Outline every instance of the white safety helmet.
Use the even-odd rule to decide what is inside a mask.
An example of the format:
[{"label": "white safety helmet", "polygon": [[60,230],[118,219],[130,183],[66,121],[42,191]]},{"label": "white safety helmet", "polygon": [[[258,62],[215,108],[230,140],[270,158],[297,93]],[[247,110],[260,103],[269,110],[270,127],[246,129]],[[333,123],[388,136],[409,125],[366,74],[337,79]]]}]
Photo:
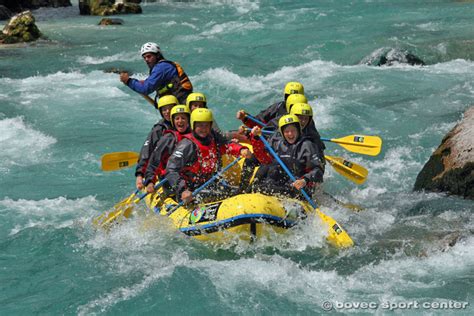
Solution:
[{"label": "white safety helmet", "polygon": [[156,43],[150,42],[148,42],[144,44],[143,45],[141,48],[141,53],[142,57],[145,53],[153,53],[157,54],[160,53],[160,49],[158,45]]}]

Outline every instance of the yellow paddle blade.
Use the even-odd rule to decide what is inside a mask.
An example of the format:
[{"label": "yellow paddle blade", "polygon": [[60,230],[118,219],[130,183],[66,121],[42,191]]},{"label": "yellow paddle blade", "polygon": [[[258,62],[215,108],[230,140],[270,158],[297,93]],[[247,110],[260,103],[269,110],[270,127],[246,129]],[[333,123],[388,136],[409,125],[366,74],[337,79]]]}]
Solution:
[{"label": "yellow paddle blade", "polygon": [[112,153],[109,153],[102,156],[101,162],[101,166],[103,171],[113,171],[129,167],[137,163],[139,155],[139,153],[133,152],[116,152]]},{"label": "yellow paddle blade", "polygon": [[380,153],[382,145],[382,139],[377,136],[354,135],[350,135],[345,137],[337,139],[331,139],[330,141],[338,144],[347,150],[353,152],[372,156],[376,156]]},{"label": "yellow paddle blade", "polygon": [[128,205],[123,205],[120,209],[116,209],[112,211],[106,213],[100,216],[93,220],[93,225],[97,227],[99,227],[106,230],[108,229],[115,224],[119,223],[121,221],[125,218],[129,218],[131,215],[134,208],[134,204],[130,204]]},{"label": "yellow paddle blade", "polygon": [[136,195],[136,191],[128,197],[116,204],[113,209],[109,211],[104,213],[93,219],[92,224],[96,227],[107,229],[113,224],[120,220],[124,217],[129,218],[133,209],[133,205],[131,204],[132,200]]},{"label": "yellow paddle blade", "polygon": [[352,162],[348,161],[341,157],[325,156],[325,159],[329,162],[336,172],[337,172],[351,181],[357,184],[361,184],[365,182],[368,174],[368,170],[362,166]]},{"label": "yellow paddle blade", "polygon": [[329,243],[338,248],[348,248],[353,246],[354,242],[345,230],[343,230],[341,226],[332,218],[328,216],[323,213],[317,208],[316,210],[322,221],[328,225],[328,234],[327,239]]}]

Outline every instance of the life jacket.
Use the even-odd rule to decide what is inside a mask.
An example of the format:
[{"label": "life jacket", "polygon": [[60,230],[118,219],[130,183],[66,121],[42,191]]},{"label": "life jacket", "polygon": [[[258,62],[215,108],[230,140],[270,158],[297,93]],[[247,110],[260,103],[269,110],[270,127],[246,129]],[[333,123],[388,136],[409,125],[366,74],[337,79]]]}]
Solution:
[{"label": "life jacket", "polygon": [[218,167],[219,161],[219,155],[217,146],[214,137],[209,145],[204,145],[199,141],[195,137],[192,133],[186,134],[181,136],[190,140],[198,147],[197,154],[197,159],[192,165],[184,167],[181,172],[181,176],[189,183],[194,183],[194,185],[198,185],[203,183],[209,179],[216,171]]},{"label": "life jacket", "polygon": [[157,62],[160,63],[167,63],[171,64],[176,68],[178,75],[169,82],[164,85],[157,88],[157,94],[160,98],[165,95],[174,95],[178,100],[182,104],[186,104],[186,99],[189,94],[193,91],[193,87],[191,82],[189,78],[182,68],[178,63],[171,61],[163,59]]},{"label": "life jacket", "polygon": [[157,177],[161,179],[165,176],[166,172],[166,166],[170,156],[171,156],[170,152],[173,152],[176,145],[188,134],[182,134],[175,130],[166,130],[163,132],[163,136],[167,134],[171,134],[173,135],[175,139],[174,148],[163,148],[163,151],[159,165],[155,171],[155,177]]}]

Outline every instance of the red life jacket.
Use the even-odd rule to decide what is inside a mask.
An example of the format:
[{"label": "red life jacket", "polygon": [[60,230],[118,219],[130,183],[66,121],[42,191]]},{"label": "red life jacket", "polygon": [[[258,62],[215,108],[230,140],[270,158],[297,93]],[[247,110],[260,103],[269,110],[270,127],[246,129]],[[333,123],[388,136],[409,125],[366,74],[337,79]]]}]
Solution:
[{"label": "red life jacket", "polygon": [[183,135],[183,138],[186,138],[190,140],[198,147],[197,154],[197,159],[191,166],[187,166],[183,168],[181,172],[181,176],[188,182],[199,183],[203,183],[209,179],[216,171],[218,167],[219,161],[219,155],[217,146],[213,137],[209,145],[204,145],[198,140],[195,137],[192,133]]}]

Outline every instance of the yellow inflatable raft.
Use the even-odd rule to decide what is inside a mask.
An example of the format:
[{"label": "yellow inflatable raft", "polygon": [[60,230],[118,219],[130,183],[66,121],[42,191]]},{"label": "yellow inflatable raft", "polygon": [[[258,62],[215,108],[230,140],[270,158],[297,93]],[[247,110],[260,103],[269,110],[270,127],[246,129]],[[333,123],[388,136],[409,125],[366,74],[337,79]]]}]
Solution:
[{"label": "yellow inflatable raft", "polygon": [[[246,241],[276,233],[281,233],[294,226],[300,220],[306,217],[311,210],[307,203],[292,199],[282,199],[257,193],[250,194],[240,194],[220,201],[178,208],[168,216],[175,227],[184,234],[195,237],[200,240],[225,241],[236,236]],[[146,199],[148,207],[155,212],[165,216],[178,203],[169,197],[162,202],[159,192]]]}]

